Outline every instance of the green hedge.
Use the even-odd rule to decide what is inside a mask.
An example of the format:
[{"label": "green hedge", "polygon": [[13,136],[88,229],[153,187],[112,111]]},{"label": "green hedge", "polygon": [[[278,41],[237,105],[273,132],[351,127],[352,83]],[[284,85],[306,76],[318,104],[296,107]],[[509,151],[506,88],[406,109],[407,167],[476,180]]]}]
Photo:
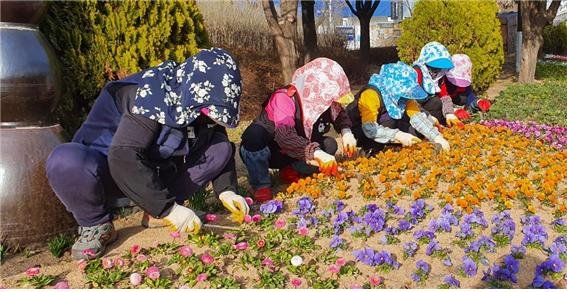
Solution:
[{"label": "green hedge", "polygon": [[555,26],[551,25],[544,28],[544,41],[543,52],[546,53],[552,54],[567,55],[567,22],[563,20],[563,22]]},{"label": "green hedge", "polygon": [[437,41],[445,45],[451,54],[463,53],[468,55],[473,63],[473,86],[476,91],[483,93],[499,75],[504,61],[503,44],[500,28],[500,23],[497,17],[498,8],[495,1],[429,0],[420,0],[415,5],[412,17],[404,20],[401,25],[402,32],[397,44],[400,59],[409,64],[413,63],[418,58],[421,48],[430,41]]},{"label": "green hedge", "polygon": [[88,1],[72,1],[48,2],[47,12],[40,24],[40,29],[56,51],[62,66],[63,93],[58,102],[55,116],[67,132],[72,134],[84,120],[100,90],[107,81],[121,78],[169,59],[181,61],[194,54],[201,48],[210,46],[201,15],[195,1],[113,1],[101,2],[90,0]]}]

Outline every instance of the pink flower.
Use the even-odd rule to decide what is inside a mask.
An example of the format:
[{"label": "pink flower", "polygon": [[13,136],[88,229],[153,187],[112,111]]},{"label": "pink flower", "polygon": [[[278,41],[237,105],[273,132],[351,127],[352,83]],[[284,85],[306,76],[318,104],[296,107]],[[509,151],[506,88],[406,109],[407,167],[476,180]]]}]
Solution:
[{"label": "pink flower", "polygon": [[240,251],[245,250],[249,247],[247,246],[249,246],[247,242],[240,242],[238,243],[234,245],[233,244],[233,248]]},{"label": "pink flower", "polygon": [[262,264],[263,265],[267,267],[272,267],[274,266],[273,262],[270,258],[266,258],[261,262]]},{"label": "pink flower", "polygon": [[373,277],[370,277],[369,281],[371,286],[377,286],[381,284],[382,282],[382,281],[381,277],[375,276],[371,276]]},{"label": "pink flower", "polygon": [[155,266],[150,266],[152,267],[147,268],[146,272],[145,272],[147,277],[148,276],[150,279],[155,280],[159,278],[160,276],[160,272],[159,268]]},{"label": "pink flower", "polygon": [[141,283],[142,279],[142,276],[138,273],[132,273],[130,276],[129,281],[130,279],[130,284],[133,286],[137,286]]},{"label": "pink flower", "polygon": [[336,274],[339,273],[340,269],[339,265],[333,264],[328,267],[328,271],[332,273],[332,274]]},{"label": "pink flower", "polygon": [[346,259],[342,257],[339,258],[338,257],[335,263],[337,266],[341,267],[345,265],[346,263]]},{"label": "pink flower", "polygon": [[119,268],[124,266],[125,263],[123,259],[119,257],[117,258],[115,258],[113,264],[114,262],[114,266],[119,267]]},{"label": "pink flower", "polygon": [[57,289],[68,289],[70,288],[68,282],[63,280],[64,281],[60,281],[54,285],[54,288]]},{"label": "pink flower", "polygon": [[254,215],[252,217],[252,221],[256,223],[260,222],[262,220],[262,216],[259,214]]},{"label": "pink flower", "polygon": [[25,272],[28,277],[32,277],[38,275],[40,272],[40,268],[38,267],[30,267],[32,268],[28,268]]},{"label": "pink flower", "polygon": [[131,246],[130,251],[131,254],[134,255],[138,254],[141,250],[141,246],[137,244],[135,244]]},{"label": "pink flower", "polygon": [[159,240],[154,240],[152,244],[153,247],[158,247],[160,244]]},{"label": "pink flower", "polygon": [[77,265],[80,271],[83,272],[84,272],[85,269],[88,262],[84,259],[80,259],[82,260],[77,261]]},{"label": "pink flower", "polygon": [[362,289],[362,285],[361,285],[357,283],[353,283],[352,285],[351,283],[350,289]]},{"label": "pink flower", "polygon": [[88,257],[94,257],[95,255],[95,253],[93,249],[87,249],[83,251],[83,255],[87,256]]},{"label": "pink flower", "polygon": [[143,255],[144,254],[139,254],[138,256],[137,254],[136,260],[140,262],[146,261],[147,260],[147,256]]},{"label": "pink flower", "polygon": [[174,240],[180,238],[180,234],[181,235],[179,231],[174,231],[170,233],[170,235]]},{"label": "pink flower", "polygon": [[203,273],[199,274],[196,278],[197,282],[203,282],[207,280],[208,279],[208,275],[206,273]]},{"label": "pink flower", "polygon": [[263,248],[264,247],[266,243],[264,239],[259,239],[261,240],[258,240],[256,244],[259,248]]},{"label": "pink flower", "polygon": [[247,214],[247,215],[244,216],[244,222],[246,223],[250,223],[252,222],[252,218],[251,216]]},{"label": "pink flower", "polygon": [[295,278],[291,280],[291,283],[294,288],[298,288],[297,287],[301,286],[302,282],[302,280],[298,278]]},{"label": "pink flower", "polygon": [[286,223],[285,219],[282,219],[280,218],[276,220],[274,224],[277,229],[283,229],[285,227]]},{"label": "pink flower", "polygon": [[249,206],[253,205],[254,202],[252,198],[249,197],[245,197],[245,200],[248,205]]},{"label": "pink flower", "polygon": [[306,227],[299,227],[301,228],[297,229],[298,234],[304,236],[308,235],[309,231],[310,230]]},{"label": "pink flower", "polygon": [[214,258],[210,255],[207,253],[205,253],[201,255],[200,260],[205,264],[210,264],[214,262]]},{"label": "pink flower", "polygon": [[192,255],[193,253],[192,249],[188,246],[183,246],[179,248],[179,254],[185,257],[188,257]]},{"label": "pink flower", "polygon": [[223,236],[224,239],[229,240],[235,240],[237,236],[235,235],[237,234],[231,233],[224,233]]},{"label": "pink flower", "polygon": [[189,289],[191,288],[187,285],[183,285],[178,288],[179,289]]},{"label": "pink flower", "polygon": [[208,222],[212,222],[217,220],[217,215],[213,214],[207,214],[206,213],[205,218],[207,221]]},{"label": "pink flower", "polygon": [[113,267],[113,263],[112,259],[108,258],[103,258],[102,261],[102,267],[105,269],[111,269]]}]

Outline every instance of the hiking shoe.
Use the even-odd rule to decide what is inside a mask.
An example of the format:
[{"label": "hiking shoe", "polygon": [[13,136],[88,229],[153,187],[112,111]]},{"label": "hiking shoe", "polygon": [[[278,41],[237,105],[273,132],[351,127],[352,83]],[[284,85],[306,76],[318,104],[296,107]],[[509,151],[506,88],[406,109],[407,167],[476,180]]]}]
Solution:
[{"label": "hiking shoe", "polygon": [[281,169],[279,173],[280,180],[281,180],[286,184],[290,184],[296,182],[301,178],[299,173],[290,165],[288,165]]},{"label": "hiking shoe", "polygon": [[261,188],[257,190],[255,190],[254,195],[255,200],[260,204],[273,199],[272,193],[270,188],[268,187],[264,187],[266,188]]},{"label": "hiking shoe", "polygon": [[108,222],[90,227],[79,226],[79,238],[73,245],[71,251],[72,256],[74,260],[87,259],[94,259],[99,257],[104,253],[106,246],[113,242],[117,239],[118,235],[114,228],[112,222]]}]

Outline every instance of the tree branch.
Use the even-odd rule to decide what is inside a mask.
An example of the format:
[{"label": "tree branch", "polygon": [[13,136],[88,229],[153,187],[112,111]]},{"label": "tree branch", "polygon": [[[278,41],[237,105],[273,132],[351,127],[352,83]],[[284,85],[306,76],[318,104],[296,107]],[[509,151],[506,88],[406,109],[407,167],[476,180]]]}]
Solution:
[{"label": "tree branch", "polygon": [[375,10],[376,10],[378,6],[381,1],[379,0],[375,0],[372,5],[371,9],[370,10],[372,16]]},{"label": "tree branch", "polygon": [[551,24],[552,23],[554,18],[556,17],[558,9],[560,6],[561,1],[559,0],[553,0],[550,6],[546,11],[545,16],[548,23],[549,24]]},{"label": "tree branch", "polygon": [[278,23],[278,15],[273,2],[272,0],[262,0],[262,4],[265,16],[269,26],[272,31],[273,35],[279,35],[283,36],[283,32],[279,24]]},{"label": "tree branch", "polygon": [[354,8],[350,2],[350,0],[345,0],[345,1],[352,13],[356,15],[357,17],[358,15],[358,13]]}]

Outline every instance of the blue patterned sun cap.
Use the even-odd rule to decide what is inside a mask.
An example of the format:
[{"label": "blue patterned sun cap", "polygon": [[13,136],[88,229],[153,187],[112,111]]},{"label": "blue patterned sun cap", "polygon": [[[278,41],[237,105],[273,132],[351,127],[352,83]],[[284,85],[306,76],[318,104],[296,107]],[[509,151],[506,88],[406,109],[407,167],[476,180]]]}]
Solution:
[{"label": "blue patterned sun cap", "polygon": [[370,79],[368,84],[379,89],[383,101],[389,116],[395,119],[400,119],[405,111],[406,105],[406,101],[409,99],[419,100],[427,98],[427,93],[420,87],[417,81],[417,74],[412,67],[402,62],[398,62],[396,63],[386,64],[382,65],[381,69],[379,74],[373,74]]},{"label": "blue patterned sun cap", "polygon": [[449,70],[453,68],[454,66],[452,62],[450,53],[445,46],[438,42],[428,42],[421,50],[420,55],[416,63],[419,64],[424,64],[434,68],[445,69]]},{"label": "blue patterned sun cap", "polygon": [[179,65],[173,61],[166,61],[155,67],[139,73],[124,80],[133,79],[138,85],[134,105],[131,110],[133,114],[139,114],[173,128],[179,128],[186,127],[197,118],[200,114],[204,114],[216,122],[227,127],[236,127],[239,121],[239,107],[242,88],[242,82],[240,72],[235,60],[226,50],[218,48],[202,50]]}]

